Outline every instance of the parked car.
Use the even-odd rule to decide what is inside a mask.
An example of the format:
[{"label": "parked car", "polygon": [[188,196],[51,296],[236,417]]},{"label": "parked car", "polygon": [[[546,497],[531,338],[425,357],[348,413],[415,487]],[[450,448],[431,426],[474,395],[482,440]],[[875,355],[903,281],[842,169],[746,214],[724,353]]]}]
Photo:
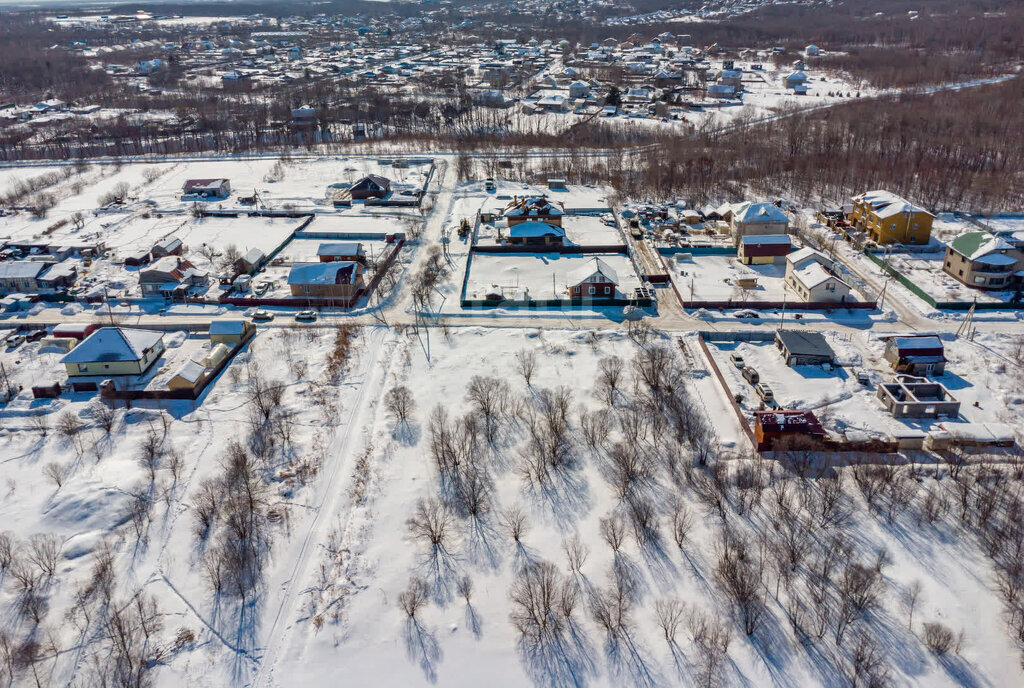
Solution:
[{"label": "parked car", "polygon": [[262,296],[266,294],[269,290],[271,286],[270,282],[261,281],[256,283],[253,289],[254,294],[258,296]]},{"label": "parked car", "polygon": [[857,382],[863,385],[870,385],[870,378],[867,372],[863,370],[858,370],[855,375]]},{"label": "parked car", "polygon": [[308,321],[312,322],[317,320],[317,313],[312,310],[305,310],[297,312],[294,318],[297,321]]},{"label": "parked car", "polygon": [[269,321],[274,319],[274,314],[268,311],[262,309],[258,309],[252,313],[252,320],[257,321]]},{"label": "parked car", "polygon": [[8,349],[12,349],[16,348],[24,342],[26,338],[25,335],[19,334],[15,334],[10,336],[6,339],[6,344]]},{"label": "parked car", "polygon": [[750,384],[755,385],[759,382],[759,373],[753,367],[747,366],[742,369],[742,375]]},{"label": "parked car", "polygon": [[496,182],[492,179],[489,178],[485,180],[485,190],[488,192],[492,192],[496,191]]},{"label": "parked car", "polygon": [[755,385],[755,391],[762,400],[766,402],[774,401],[774,394],[767,382],[761,382]]},{"label": "parked car", "polygon": [[734,312],[734,317],[739,318],[757,318],[761,315],[756,311],[749,309],[737,310],[739,311]]},{"label": "parked car", "polygon": [[745,366],[745,361],[743,357],[736,353],[734,353],[729,356],[729,359],[734,366],[738,369],[742,370]]},{"label": "parked car", "polygon": [[32,342],[41,340],[48,335],[45,329],[37,329],[30,332],[26,334],[26,341]]}]

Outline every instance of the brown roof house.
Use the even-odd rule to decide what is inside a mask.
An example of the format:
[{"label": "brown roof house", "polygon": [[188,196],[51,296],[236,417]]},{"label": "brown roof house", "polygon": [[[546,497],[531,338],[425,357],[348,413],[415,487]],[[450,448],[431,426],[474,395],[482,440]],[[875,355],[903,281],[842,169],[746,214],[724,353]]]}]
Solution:
[{"label": "brown roof house", "polygon": [[615,299],[619,281],[616,272],[602,260],[596,257],[589,260],[582,266],[576,269],[569,274],[568,290],[571,298],[604,299]]},{"label": "brown roof house", "polygon": [[289,272],[288,281],[292,295],[298,297],[329,298],[341,298],[345,299],[355,297],[363,287],[363,265],[353,261],[294,264]]},{"label": "brown roof house", "polygon": [[379,175],[370,174],[352,184],[348,190],[353,200],[364,200],[370,198],[384,199],[391,190],[391,181],[388,179]]},{"label": "brown roof house", "polygon": [[758,451],[769,451],[781,444],[796,448],[802,444],[813,445],[826,439],[826,433],[820,422],[811,411],[801,410],[768,410],[754,412],[755,419],[754,432],[758,445]]},{"label": "brown roof house", "polygon": [[557,201],[553,202],[548,200],[544,195],[537,197],[515,197],[507,204],[503,214],[510,228],[516,224],[531,221],[538,221],[560,227],[562,226],[562,219],[565,213],[563,204]]}]

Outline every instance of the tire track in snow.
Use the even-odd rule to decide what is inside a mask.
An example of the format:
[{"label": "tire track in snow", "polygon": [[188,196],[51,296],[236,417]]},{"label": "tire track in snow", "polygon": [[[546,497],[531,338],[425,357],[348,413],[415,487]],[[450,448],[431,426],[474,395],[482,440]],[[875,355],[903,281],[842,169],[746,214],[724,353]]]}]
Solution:
[{"label": "tire track in snow", "polygon": [[347,498],[342,486],[346,479],[350,463],[366,426],[366,415],[371,404],[377,400],[377,392],[382,389],[390,358],[393,354],[395,344],[381,341],[388,335],[389,327],[370,327],[364,345],[365,357],[363,361],[362,380],[357,398],[352,402],[346,422],[338,427],[327,453],[328,471],[319,482],[314,514],[300,547],[294,557],[295,563],[284,586],[284,592],[272,621],[263,636],[267,640],[258,659],[258,668],[249,686],[274,686],[274,671],[283,650],[289,646],[301,603],[300,596],[304,583],[309,577],[318,545],[325,539],[341,501]]}]

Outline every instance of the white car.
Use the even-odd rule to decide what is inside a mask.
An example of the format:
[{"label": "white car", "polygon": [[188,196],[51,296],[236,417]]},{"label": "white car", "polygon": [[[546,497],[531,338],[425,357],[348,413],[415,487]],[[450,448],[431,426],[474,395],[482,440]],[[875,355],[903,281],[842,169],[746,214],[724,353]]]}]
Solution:
[{"label": "white car", "polygon": [[729,356],[729,359],[736,368],[742,370],[745,365],[745,361],[743,357],[738,354],[734,353]]},{"label": "white car", "polygon": [[297,321],[307,321],[311,322],[317,320],[317,315],[316,311],[310,310],[304,310],[299,312],[293,317]]},{"label": "white car", "polygon": [[274,314],[268,311],[261,309],[257,309],[259,310],[254,311],[251,316],[254,321],[269,321],[274,319]]}]

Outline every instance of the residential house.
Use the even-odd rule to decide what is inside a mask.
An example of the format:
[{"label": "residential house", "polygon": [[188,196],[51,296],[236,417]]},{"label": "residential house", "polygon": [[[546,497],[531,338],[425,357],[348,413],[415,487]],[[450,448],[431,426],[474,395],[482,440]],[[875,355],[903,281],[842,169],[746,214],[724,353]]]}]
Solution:
[{"label": "residential house", "polygon": [[851,286],[835,274],[835,262],[813,248],[805,247],[786,256],[786,265],[785,284],[806,302],[844,302],[850,299]]},{"label": "residential house", "polygon": [[153,258],[160,258],[172,255],[179,256],[183,253],[183,245],[180,239],[174,236],[170,236],[163,239],[152,247],[150,253]]},{"label": "residential house", "polygon": [[795,71],[783,77],[783,86],[787,89],[794,89],[800,86],[806,87],[808,79],[807,75],[802,71]]},{"label": "residential house", "polygon": [[208,285],[208,275],[198,269],[186,259],[172,255],[157,260],[145,269],[139,271],[139,282],[141,291],[144,296],[152,296],[157,295],[167,298],[180,298],[186,296],[192,287],[203,287]]},{"label": "residential house", "polygon": [[569,274],[568,292],[571,298],[585,298],[608,299],[615,298],[619,281],[616,273],[607,263],[599,258],[595,257],[586,261],[586,263]]},{"label": "residential house", "polygon": [[778,445],[798,447],[802,444],[811,444],[812,446],[825,440],[826,436],[825,430],[813,412],[804,410],[778,410],[754,411],[754,431],[758,451],[770,451]]},{"label": "residential house", "polygon": [[584,81],[575,81],[569,85],[568,90],[570,99],[586,98],[590,92],[590,84]]},{"label": "residential house", "polygon": [[946,358],[945,360],[943,343],[939,337],[933,335],[894,336],[887,340],[884,353],[884,357],[890,364],[895,372],[917,376],[943,375]]},{"label": "residential house", "polygon": [[784,235],[788,234],[789,220],[785,213],[772,203],[764,202],[747,202],[733,207],[730,226],[734,242],[738,247],[741,237],[751,235]]},{"label": "residential house", "polygon": [[822,49],[818,46],[814,44],[810,44],[805,48],[804,53],[805,57],[816,57],[821,55]]},{"label": "residential house", "polygon": [[358,262],[365,265],[367,260],[365,252],[360,242],[332,242],[319,244],[317,254],[320,262]]},{"label": "residential house", "polygon": [[22,261],[0,261],[0,291],[6,294],[13,293],[37,293],[40,287],[39,279],[43,272],[49,267],[50,263],[39,261],[20,260]]},{"label": "residential house", "polygon": [[240,344],[252,335],[256,328],[252,322],[242,319],[237,320],[212,320],[209,329],[209,337],[212,344],[223,344],[230,347],[234,347]]},{"label": "residential house", "polygon": [[351,298],[356,296],[363,287],[363,267],[359,262],[339,262],[294,264],[289,272],[288,281],[292,296],[322,298]]},{"label": "residential house", "polygon": [[65,259],[60,262],[53,264],[43,273],[37,279],[40,290],[52,290],[73,287],[78,277],[78,261],[71,259]]},{"label": "residential house", "polygon": [[230,195],[231,189],[230,180],[221,178],[219,179],[193,179],[187,180],[183,186],[182,196],[182,200],[212,200],[225,199]]},{"label": "residential house", "polygon": [[382,199],[386,197],[390,191],[392,182],[388,179],[379,175],[372,174],[364,177],[352,184],[349,190],[352,199],[357,200],[363,200],[371,198]]},{"label": "residential house", "polygon": [[511,225],[508,230],[508,244],[518,246],[562,246],[565,241],[565,232],[562,227],[545,222],[530,220],[532,221],[519,222]]},{"label": "residential house", "polygon": [[517,223],[532,221],[539,221],[556,226],[561,227],[564,214],[564,205],[560,202],[548,200],[545,195],[537,197],[521,197],[516,196],[506,205],[503,214],[510,228]]},{"label": "residential house", "polygon": [[775,343],[788,366],[830,364],[835,362],[835,354],[821,333],[812,331],[780,330],[776,330]]},{"label": "residential house", "polygon": [[786,257],[792,250],[792,243],[789,235],[776,235],[749,235],[741,237],[737,253],[737,260],[744,265],[776,264],[784,262]]},{"label": "residential house", "polygon": [[853,198],[853,207],[850,218],[856,227],[867,232],[870,240],[878,244],[899,243],[920,245],[929,243],[932,224],[934,217],[931,213],[888,191],[877,190],[865,193]]},{"label": "residential house", "polygon": [[1004,239],[983,231],[973,231],[961,234],[947,245],[943,266],[944,271],[958,281],[972,288],[986,290],[996,290],[1019,289],[1024,281],[1024,252]]},{"label": "residential house", "polygon": [[736,94],[735,87],[729,84],[709,83],[706,88],[707,97],[722,99],[728,99],[733,98]]},{"label": "residential house", "polygon": [[232,264],[237,274],[247,273],[251,273],[261,267],[266,258],[265,254],[259,249],[254,248],[249,250]]},{"label": "residential house", "polygon": [[142,375],[165,351],[164,336],[162,332],[148,330],[113,327],[104,327],[95,331],[61,360],[69,377],[82,376],[101,376]]}]

